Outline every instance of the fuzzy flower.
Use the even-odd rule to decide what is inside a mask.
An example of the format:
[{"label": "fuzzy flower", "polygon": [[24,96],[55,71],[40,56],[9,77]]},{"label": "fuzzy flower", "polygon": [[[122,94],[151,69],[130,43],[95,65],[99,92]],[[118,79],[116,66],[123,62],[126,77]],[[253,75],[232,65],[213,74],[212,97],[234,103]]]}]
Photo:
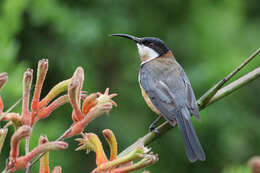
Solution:
[{"label": "fuzzy flower", "polygon": [[47,142],[43,144],[39,145],[36,147],[30,152],[24,156],[18,157],[14,163],[15,164],[9,165],[9,169],[13,171],[18,170],[24,169],[29,163],[30,161],[40,155],[40,154],[55,150],[63,150],[67,148],[68,146],[68,144],[64,142],[60,141],[56,141],[52,142]]},{"label": "fuzzy flower", "polygon": [[[118,158],[117,155],[117,142],[114,134],[111,130],[107,129],[103,131],[103,135],[104,135],[110,147],[110,157],[109,161],[104,151],[102,144],[96,134],[90,133],[82,134],[83,138],[79,138],[75,140],[78,141],[80,146],[75,150],[87,150],[87,153],[93,150],[96,154],[96,160],[97,168],[92,171],[92,173],[100,173],[104,172],[119,173],[129,172],[137,170],[148,166],[153,164],[158,161],[158,156],[153,154],[148,148],[144,146],[142,142],[140,141],[136,148],[134,148],[124,156]],[[135,163],[133,163],[133,161],[137,161],[135,160],[140,160]]]},{"label": "fuzzy flower", "polygon": [[[109,94],[109,89],[107,88],[104,93],[104,94],[99,93],[95,94],[92,94],[87,97],[86,98],[83,104],[82,108],[83,110],[73,111],[73,115],[78,114],[79,114],[83,115],[83,119],[79,120],[81,121],[74,121],[74,123],[70,129],[65,135],[66,138],[76,135],[80,134],[89,123],[104,113],[109,114],[110,111],[113,107],[118,105],[111,99],[117,95],[118,94]],[[75,120],[75,117],[79,117],[80,116],[75,116],[73,119]],[[76,102],[72,101],[73,102],[76,104]],[[76,107],[80,106],[78,105],[79,106],[74,106]],[[75,98],[73,97],[72,97],[70,98]],[[90,104],[91,106],[88,105]]]},{"label": "fuzzy flower", "polygon": [[31,132],[31,130],[32,130],[30,126],[29,126],[23,125],[25,126],[21,126],[14,134],[11,139],[11,149],[9,159],[11,162],[15,162],[17,158],[19,155],[19,149],[21,140],[25,138],[26,137],[30,136]]}]

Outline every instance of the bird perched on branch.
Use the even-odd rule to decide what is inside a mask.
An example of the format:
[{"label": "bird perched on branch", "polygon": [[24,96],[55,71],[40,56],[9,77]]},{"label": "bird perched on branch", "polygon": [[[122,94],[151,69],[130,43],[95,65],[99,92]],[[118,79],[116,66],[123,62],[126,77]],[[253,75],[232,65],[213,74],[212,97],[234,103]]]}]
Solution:
[{"label": "bird perched on branch", "polygon": [[133,40],[137,45],[141,63],[139,73],[139,82],[142,94],[148,106],[159,116],[149,127],[150,131],[154,130],[157,133],[155,126],[161,117],[167,120],[173,127],[177,121],[177,123],[183,138],[186,151],[186,154],[191,162],[198,160],[205,161],[205,154],[191,122],[191,112],[200,121],[200,114],[194,93],[189,80],[183,69],[176,60],[171,51],[163,41],[157,38],[151,37],[146,37],[140,38],[126,34],[112,34],[112,36],[117,36],[127,38]]}]

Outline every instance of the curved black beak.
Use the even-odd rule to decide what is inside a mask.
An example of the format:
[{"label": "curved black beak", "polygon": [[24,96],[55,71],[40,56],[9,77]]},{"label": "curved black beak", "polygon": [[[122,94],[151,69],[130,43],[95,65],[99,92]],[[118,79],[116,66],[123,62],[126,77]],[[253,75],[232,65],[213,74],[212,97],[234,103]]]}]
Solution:
[{"label": "curved black beak", "polygon": [[122,34],[118,33],[119,34],[112,34],[109,36],[117,36],[127,38],[132,40],[136,42],[137,43],[141,44],[141,38],[136,37],[131,35],[126,34]]}]

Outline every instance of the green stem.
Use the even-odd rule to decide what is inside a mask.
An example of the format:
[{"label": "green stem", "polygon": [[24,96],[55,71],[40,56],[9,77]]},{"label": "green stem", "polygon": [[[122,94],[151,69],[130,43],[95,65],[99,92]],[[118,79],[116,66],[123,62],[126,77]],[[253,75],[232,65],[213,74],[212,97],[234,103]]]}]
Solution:
[{"label": "green stem", "polygon": [[197,102],[199,106],[201,108],[208,104],[209,100],[213,99],[212,98],[225,83],[229,80],[238,72],[247,64],[257,56],[260,52],[260,48],[258,48],[254,53],[250,55],[247,59],[236,68],[223,79],[216,84],[202,95]]},{"label": "green stem", "polygon": [[260,76],[260,67],[259,67],[245,75],[233,82],[221,89],[220,89],[212,99],[210,99],[206,106],[207,106],[230,94],[236,90],[240,88],[246,84],[252,81]]}]

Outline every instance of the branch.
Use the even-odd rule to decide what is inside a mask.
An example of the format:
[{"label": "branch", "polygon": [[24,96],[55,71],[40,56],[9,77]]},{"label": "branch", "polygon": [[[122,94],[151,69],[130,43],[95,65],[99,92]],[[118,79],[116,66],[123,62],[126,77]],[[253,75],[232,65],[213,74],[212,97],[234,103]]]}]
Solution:
[{"label": "branch", "polygon": [[260,67],[259,67],[254,70],[248,73],[235,81],[231,83],[225,87],[219,90],[212,99],[210,99],[208,103],[205,105],[207,106],[230,94],[236,90],[240,88],[246,84],[256,79],[260,76]]},{"label": "branch", "polygon": [[[198,104],[200,110],[201,110],[205,108],[211,104],[221,99],[230,94],[236,90],[254,80],[260,76],[260,67],[256,68],[254,71],[250,72],[242,77],[231,83],[225,87],[221,89],[220,88],[232,77],[238,72],[250,61],[260,53],[260,48],[259,48],[251,55],[240,65],[233,71],[222,80],[220,81],[206,92],[201,98],[197,100],[197,104]],[[171,129],[177,125],[176,120],[173,125],[171,125],[167,122],[165,122],[158,127],[157,126],[157,130],[161,133],[159,137],[156,133],[152,132],[147,133],[147,134],[131,145],[118,155],[118,157],[121,157],[125,155],[134,149],[140,141],[139,140],[142,140],[143,144],[147,145],[151,143],[155,140],[162,136]]]},{"label": "branch", "polygon": [[223,79],[216,84],[202,95],[197,102],[199,106],[201,108],[207,104],[223,85],[229,80],[238,72],[247,64],[257,56],[260,52],[260,48],[258,48],[254,53],[249,56],[246,60],[235,69]]}]

